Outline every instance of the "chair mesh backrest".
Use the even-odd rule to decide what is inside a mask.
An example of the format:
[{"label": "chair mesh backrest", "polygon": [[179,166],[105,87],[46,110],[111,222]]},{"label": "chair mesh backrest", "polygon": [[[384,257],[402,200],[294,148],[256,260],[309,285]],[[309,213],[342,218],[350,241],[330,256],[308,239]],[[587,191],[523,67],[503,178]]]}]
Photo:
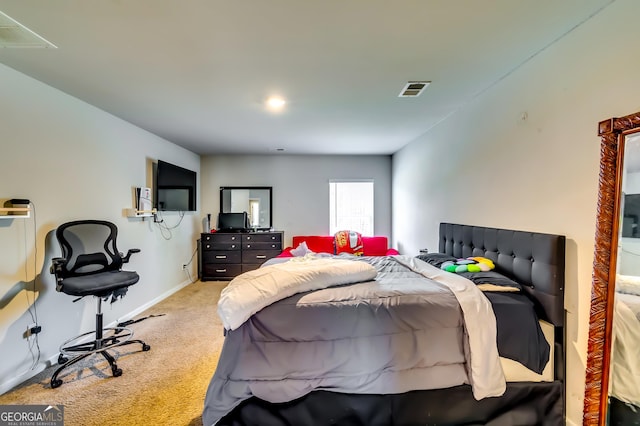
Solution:
[{"label": "chair mesh backrest", "polygon": [[122,259],[116,245],[117,227],[111,222],[95,220],[84,220],[65,223],[59,226],[55,234],[61,247],[62,255],[67,261],[65,269],[62,273],[63,277],[79,276],[114,270],[119,270],[122,266]]}]

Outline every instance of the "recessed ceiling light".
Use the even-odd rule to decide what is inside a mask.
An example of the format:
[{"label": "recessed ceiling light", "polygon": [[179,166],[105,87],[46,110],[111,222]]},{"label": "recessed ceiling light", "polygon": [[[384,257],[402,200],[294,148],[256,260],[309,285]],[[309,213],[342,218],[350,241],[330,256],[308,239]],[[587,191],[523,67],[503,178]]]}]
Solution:
[{"label": "recessed ceiling light", "polygon": [[287,102],[282,98],[277,96],[273,96],[273,97],[268,98],[266,102],[267,107],[271,110],[281,110]]}]

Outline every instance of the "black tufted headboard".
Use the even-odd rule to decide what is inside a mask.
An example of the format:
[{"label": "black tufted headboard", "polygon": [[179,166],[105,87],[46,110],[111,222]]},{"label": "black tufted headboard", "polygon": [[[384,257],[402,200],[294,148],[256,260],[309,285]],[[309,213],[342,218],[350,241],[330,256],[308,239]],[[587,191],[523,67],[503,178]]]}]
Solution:
[{"label": "black tufted headboard", "polygon": [[558,327],[564,327],[564,290],[565,268],[565,236],[449,223],[440,223],[439,251],[457,257],[483,256],[492,260],[496,266],[495,270],[514,279],[523,285],[525,291],[537,305],[539,316]]}]

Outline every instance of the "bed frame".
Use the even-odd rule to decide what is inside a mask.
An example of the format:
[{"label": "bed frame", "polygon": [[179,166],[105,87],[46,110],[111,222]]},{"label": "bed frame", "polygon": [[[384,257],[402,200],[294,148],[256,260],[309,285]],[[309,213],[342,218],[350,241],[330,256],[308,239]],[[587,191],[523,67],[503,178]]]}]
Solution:
[{"label": "bed frame", "polygon": [[245,401],[219,421],[217,425],[327,425],[331,424],[348,425],[480,425],[489,423],[493,425],[533,424],[564,425],[565,329],[564,294],[565,236],[447,223],[440,223],[439,251],[458,257],[483,256],[492,259],[496,265],[496,271],[515,279],[525,287],[525,291],[534,302],[540,318],[552,323],[555,328],[554,381],[537,383],[523,382],[508,383],[506,393],[498,398],[486,398],[478,401],[473,398],[470,385],[434,390],[416,391],[400,394],[377,395],[345,394],[326,391],[314,391],[296,400],[285,403],[273,404],[253,397]]},{"label": "bed frame", "polygon": [[566,236],[475,226],[440,223],[439,252],[450,254],[457,257],[483,256],[491,259],[496,265],[496,271],[513,278],[523,285],[525,291],[535,304],[538,317],[554,325],[555,331],[555,367],[554,378],[564,381],[565,365],[565,313],[564,306],[565,252]]}]

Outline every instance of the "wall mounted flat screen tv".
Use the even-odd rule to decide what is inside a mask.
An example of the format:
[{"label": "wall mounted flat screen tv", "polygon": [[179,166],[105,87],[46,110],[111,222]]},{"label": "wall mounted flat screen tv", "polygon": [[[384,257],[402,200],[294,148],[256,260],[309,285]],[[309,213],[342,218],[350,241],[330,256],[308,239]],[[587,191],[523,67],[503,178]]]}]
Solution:
[{"label": "wall mounted flat screen tv", "polygon": [[196,211],[196,184],[197,176],[196,172],[172,164],[158,159],[156,173],[156,182],[155,205],[156,209],[160,211]]},{"label": "wall mounted flat screen tv", "polygon": [[621,223],[622,231],[622,237],[640,238],[640,194],[626,194],[624,197],[623,212],[622,225]]}]

